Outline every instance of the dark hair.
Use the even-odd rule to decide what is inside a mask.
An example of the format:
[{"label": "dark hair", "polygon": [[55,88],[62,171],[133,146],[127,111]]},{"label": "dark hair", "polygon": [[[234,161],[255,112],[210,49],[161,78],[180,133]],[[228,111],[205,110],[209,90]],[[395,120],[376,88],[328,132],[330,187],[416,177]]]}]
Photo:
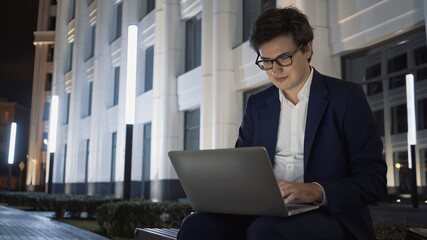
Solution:
[{"label": "dark hair", "polygon": [[304,49],[307,44],[313,41],[313,29],[310,24],[306,15],[296,8],[291,6],[292,7],[280,8],[268,8],[259,15],[252,27],[251,33],[249,41],[252,48],[258,53],[261,45],[270,41],[279,36],[283,35],[292,37],[297,47],[303,45],[302,49]]}]

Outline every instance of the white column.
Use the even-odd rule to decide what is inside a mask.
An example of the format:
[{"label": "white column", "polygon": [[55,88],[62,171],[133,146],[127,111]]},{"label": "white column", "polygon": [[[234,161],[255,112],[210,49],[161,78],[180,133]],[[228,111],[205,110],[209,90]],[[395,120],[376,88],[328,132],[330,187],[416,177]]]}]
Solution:
[{"label": "white column", "polygon": [[202,68],[202,94],[200,110],[200,149],[208,149],[212,148],[213,144],[212,112],[212,91],[213,87],[212,76],[212,54],[213,56],[212,41],[213,37],[212,22],[213,8],[211,0],[203,0],[202,13],[202,62],[201,60]]},{"label": "white column", "polygon": [[[84,20],[87,20],[87,15],[85,16],[80,9],[80,5],[85,3],[78,1],[76,3],[76,12],[73,39],[74,37],[73,46],[73,54],[71,74],[71,90],[70,113],[68,132],[68,147],[69,159],[67,156],[67,165],[66,182],[70,183],[83,182],[85,174],[84,170],[85,162],[84,154],[80,154],[81,150],[79,145],[81,140],[81,125],[82,121],[81,117],[83,100],[82,96],[84,84],[87,80],[85,70],[84,58],[85,42],[85,37],[86,35],[80,24],[84,24]],[[68,57],[68,51],[66,51],[64,62]],[[65,48],[68,49],[68,42],[65,42]]]},{"label": "white column", "polygon": [[27,166],[27,172],[26,185],[28,185],[32,188],[37,185],[41,185],[39,180],[42,157],[40,153],[43,137],[43,117],[44,103],[46,98],[44,85],[45,83],[44,79],[46,78],[45,73],[45,67],[42,59],[44,59],[46,45],[40,43],[35,45],[35,58],[33,79],[32,96],[32,102],[30,124],[28,152]]},{"label": "white column", "polygon": [[276,6],[281,8],[293,5],[303,12],[307,16],[310,23],[314,30],[313,50],[314,54],[311,60],[311,65],[315,67],[319,71],[324,74],[340,78],[341,74],[340,60],[339,57],[331,56],[329,35],[328,16],[328,0],[277,0]]},{"label": "white column", "polygon": [[[151,179],[154,183],[165,179],[176,178],[175,173],[171,165],[167,154],[169,150],[182,149],[183,140],[181,138],[183,128],[183,115],[178,110],[177,87],[177,74],[180,61],[183,61],[180,46],[181,46],[180,39],[182,39],[183,29],[181,25],[179,0],[157,0],[155,21],[156,25],[155,33],[156,39],[154,49],[153,106],[151,160]],[[161,188],[152,186],[151,191],[151,198],[157,200],[161,200]]]},{"label": "white column", "polygon": [[234,83],[234,66],[232,45],[235,32],[237,5],[232,1],[223,0],[213,1],[213,17],[212,26],[213,30],[212,41],[212,100],[212,126],[213,130],[212,147],[217,148],[233,147],[237,138],[239,124],[241,119],[237,118],[242,115],[237,113],[237,111],[242,111],[240,106],[237,106],[240,101],[238,99],[239,94],[236,93]]},{"label": "white column", "polygon": [[[62,124],[64,120],[66,108],[66,95],[67,93],[65,89],[66,88],[64,72],[65,63],[67,58],[67,49],[68,45],[67,36],[67,25],[68,1],[57,1],[57,26],[55,30],[55,47],[53,66],[53,80],[52,91],[56,93],[59,97],[59,105],[58,118],[59,122],[57,143],[57,147],[61,147],[66,143],[68,143],[68,150],[70,145],[66,138],[68,136],[66,132],[67,128],[62,128]],[[59,173],[57,170],[54,174],[56,183],[56,177],[62,176],[67,173],[63,172]],[[55,159],[55,163],[63,160],[65,153],[63,155],[59,155]],[[59,168],[59,164],[53,164],[56,166],[54,171]],[[60,177],[60,182],[62,182],[62,177]],[[62,162],[60,167],[63,167]],[[65,168],[61,168],[61,172],[62,170]],[[66,183],[68,182],[66,178]]]},{"label": "white column", "polygon": [[[113,77],[112,72],[109,43],[110,35],[110,31],[109,14],[107,14],[111,6],[108,2],[102,1],[98,1],[97,12],[95,23],[95,46],[93,60],[93,81],[92,104],[90,145],[90,150],[91,158],[89,162],[88,182],[110,182],[111,165],[109,160],[111,159],[111,137],[107,123],[108,115],[105,100],[111,98],[111,92],[109,87]],[[91,188],[89,184],[88,193],[92,193],[96,190]]]}]

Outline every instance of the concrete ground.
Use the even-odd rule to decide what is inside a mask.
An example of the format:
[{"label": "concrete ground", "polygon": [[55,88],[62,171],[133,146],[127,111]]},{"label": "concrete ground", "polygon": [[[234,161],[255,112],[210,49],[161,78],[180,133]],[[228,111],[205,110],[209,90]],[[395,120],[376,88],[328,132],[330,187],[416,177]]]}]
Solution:
[{"label": "concrete ground", "polygon": [[94,240],[104,240],[109,239],[88,231],[51,219],[51,214],[46,215],[41,213],[31,212],[15,209],[0,205],[0,240],[13,240],[17,239],[22,240],[56,239],[67,240],[83,240],[87,239]]}]

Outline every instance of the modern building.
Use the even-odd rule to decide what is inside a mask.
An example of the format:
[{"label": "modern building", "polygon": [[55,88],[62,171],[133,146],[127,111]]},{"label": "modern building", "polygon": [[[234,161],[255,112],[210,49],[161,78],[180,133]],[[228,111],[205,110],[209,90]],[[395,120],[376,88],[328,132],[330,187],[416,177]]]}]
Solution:
[{"label": "modern building", "polygon": [[[37,108],[32,110],[32,134],[30,140],[30,161],[36,163],[26,185],[37,184],[46,154],[39,151],[48,124],[42,117],[52,93],[59,96],[59,121],[53,168],[53,192],[122,196],[125,176],[125,152],[131,148],[131,195],[155,200],[176,199],[185,197],[166,153],[171,150],[225,148],[234,146],[245,103],[248,96],[269,84],[267,77],[254,63],[256,55],[249,46],[248,37],[251,25],[263,7],[274,6],[281,7],[294,5],[307,14],[315,30],[313,66],[322,73],[359,83],[364,87],[384,141],[384,156],[389,167],[387,185],[390,194],[409,194],[408,158],[405,77],[407,73],[414,73],[417,116],[416,179],[419,193],[426,193],[427,163],[427,62],[426,31],[427,1],[411,0],[406,1],[394,0],[371,1],[365,0],[232,0],[113,0],[109,1],[91,0],[58,0],[56,5],[49,5],[50,1],[40,0],[40,17],[36,39],[36,71],[44,70],[34,75],[39,81],[38,95],[33,93],[33,101],[40,101]],[[125,92],[128,75],[128,29],[130,25],[137,25],[137,79],[135,92]],[[131,145],[126,144],[125,100],[128,95],[136,101]],[[47,92],[44,88],[48,74],[52,74],[52,90]],[[51,22],[56,22],[55,32],[47,31]],[[56,51],[52,61],[46,60],[54,47]]]},{"label": "modern building", "polygon": [[26,182],[27,190],[34,191],[43,191],[45,188],[46,177],[47,145],[48,130],[49,124],[50,105],[52,89],[53,73],[53,63],[55,36],[56,12],[56,0],[39,0],[37,28],[34,33],[35,57],[34,64],[33,85],[30,124],[27,166],[26,170],[27,174]]}]

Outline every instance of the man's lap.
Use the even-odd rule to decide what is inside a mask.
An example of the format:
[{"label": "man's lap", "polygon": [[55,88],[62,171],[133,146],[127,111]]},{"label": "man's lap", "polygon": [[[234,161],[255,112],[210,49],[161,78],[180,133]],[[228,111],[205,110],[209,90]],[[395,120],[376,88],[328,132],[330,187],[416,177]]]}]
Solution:
[{"label": "man's lap", "polygon": [[247,239],[249,240],[262,239],[345,239],[345,232],[344,228],[338,220],[323,211],[317,210],[289,217],[246,216],[242,215],[215,214],[211,213],[195,213],[189,216],[184,220],[177,238],[181,240],[204,239],[234,239]]}]

